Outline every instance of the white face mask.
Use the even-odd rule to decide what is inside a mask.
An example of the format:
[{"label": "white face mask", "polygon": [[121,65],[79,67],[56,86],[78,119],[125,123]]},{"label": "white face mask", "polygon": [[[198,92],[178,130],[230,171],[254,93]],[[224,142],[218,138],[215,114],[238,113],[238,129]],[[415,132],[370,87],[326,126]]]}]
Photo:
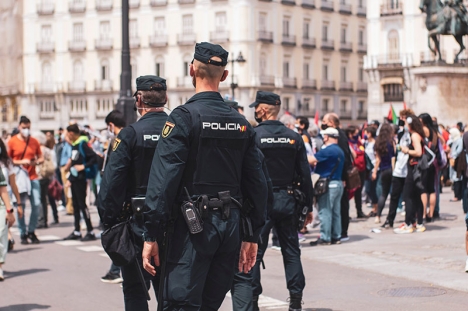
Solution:
[{"label": "white face mask", "polygon": [[107,129],[109,137],[114,137],[115,135],[114,128],[113,128],[110,126],[108,126],[108,129]]},{"label": "white face mask", "polygon": [[30,129],[26,128],[24,129],[22,129],[21,132],[22,136],[26,138],[29,137],[30,133]]}]

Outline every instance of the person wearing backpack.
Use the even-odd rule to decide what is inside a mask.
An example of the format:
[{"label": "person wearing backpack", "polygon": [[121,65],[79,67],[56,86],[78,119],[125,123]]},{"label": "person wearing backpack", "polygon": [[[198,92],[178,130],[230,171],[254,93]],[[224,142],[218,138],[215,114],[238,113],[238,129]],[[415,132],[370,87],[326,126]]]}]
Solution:
[{"label": "person wearing backpack", "polygon": [[[73,232],[63,240],[77,240],[86,241],[95,240],[96,238],[94,234],[89,212],[86,202],[87,188],[87,179],[94,179],[97,173],[97,155],[88,145],[89,140],[87,136],[81,135],[80,130],[77,124],[73,124],[67,127],[67,133],[69,140],[72,144],[72,150],[71,157],[66,165],[65,170],[70,173],[68,179],[71,188],[74,211],[74,222],[75,228]],[[83,238],[80,232],[80,211],[85,221],[87,229],[87,233]]]}]

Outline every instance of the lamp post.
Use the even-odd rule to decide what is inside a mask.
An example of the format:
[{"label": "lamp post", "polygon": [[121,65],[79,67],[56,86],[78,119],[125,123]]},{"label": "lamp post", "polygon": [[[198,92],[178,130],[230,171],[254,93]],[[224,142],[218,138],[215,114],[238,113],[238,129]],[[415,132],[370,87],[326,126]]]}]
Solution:
[{"label": "lamp post", "polygon": [[240,51],[239,54],[237,58],[235,59],[230,60],[231,64],[231,80],[232,100],[234,100],[234,94],[235,90],[238,86],[238,84],[236,83],[234,83],[234,63],[237,62],[241,64],[246,62],[246,61],[243,57],[242,53]]},{"label": "lamp post", "polygon": [[129,34],[129,0],[122,0],[122,40],[121,63],[120,90],[119,98],[117,103],[117,107],[124,115],[127,125],[136,122],[136,114],[134,110],[134,100],[132,96],[131,83],[131,72],[130,57]]}]

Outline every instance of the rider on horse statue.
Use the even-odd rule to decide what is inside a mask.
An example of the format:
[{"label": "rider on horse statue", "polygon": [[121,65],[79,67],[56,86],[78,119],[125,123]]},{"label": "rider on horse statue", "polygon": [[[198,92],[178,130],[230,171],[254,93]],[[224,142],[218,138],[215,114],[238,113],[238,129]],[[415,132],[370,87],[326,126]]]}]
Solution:
[{"label": "rider on horse statue", "polygon": [[456,25],[457,27],[457,16],[460,21],[466,25],[468,25],[468,22],[467,9],[464,5],[462,0],[445,0],[445,6],[451,9],[450,11],[451,15],[451,21],[450,30],[453,35],[456,35],[457,30]]}]

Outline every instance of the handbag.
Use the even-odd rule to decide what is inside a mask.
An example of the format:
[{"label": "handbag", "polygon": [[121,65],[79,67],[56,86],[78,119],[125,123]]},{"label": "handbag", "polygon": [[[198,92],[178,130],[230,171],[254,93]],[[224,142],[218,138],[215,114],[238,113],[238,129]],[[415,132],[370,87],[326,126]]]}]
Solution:
[{"label": "handbag", "polygon": [[361,186],[361,182],[359,174],[359,169],[358,171],[357,167],[353,166],[352,168],[348,170],[348,176],[346,182],[346,187],[351,190],[359,188]]},{"label": "handbag", "polygon": [[319,196],[325,194],[328,190],[329,183],[340,162],[340,161],[339,157],[338,160],[331,172],[329,176],[327,177],[320,178],[315,182],[314,187],[314,194],[315,196]]},{"label": "handbag", "polygon": [[48,190],[48,194],[54,199],[58,201],[59,200],[61,200],[63,190],[63,186],[60,184],[56,178],[55,178],[49,183]]},{"label": "handbag", "polygon": [[119,223],[104,231],[101,235],[101,242],[104,249],[111,259],[114,265],[121,267],[129,264],[135,260],[136,256],[136,251],[134,245],[132,230],[128,221],[123,222]]}]

